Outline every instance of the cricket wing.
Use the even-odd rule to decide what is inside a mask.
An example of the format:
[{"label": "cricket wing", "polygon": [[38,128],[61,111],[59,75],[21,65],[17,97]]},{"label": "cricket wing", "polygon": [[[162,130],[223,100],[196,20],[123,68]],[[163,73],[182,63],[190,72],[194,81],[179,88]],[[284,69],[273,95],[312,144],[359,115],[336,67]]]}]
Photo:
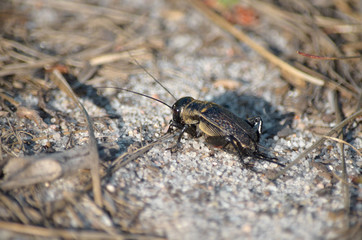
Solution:
[{"label": "cricket wing", "polygon": [[225,134],[219,126],[213,122],[208,120],[207,118],[203,117],[201,117],[200,120],[199,125],[198,125],[201,131],[204,133],[209,136],[225,136]]},{"label": "cricket wing", "polygon": [[[257,137],[255,132],[253,128],[244,120],[240,118],[226,109],[216,104],[209,107],[200,113],[200,119],[202,119],[200,122],[200,130],[204,131],[201,126],[206,129],[210,132],[215,132],[219,136],[225,136],[232,135],[236,137],[242,135],[246,135],[252,140],[256,141]],[[210,136],[215,136],[214,134]],[[207,131],[204,132],[207,133]]]}]

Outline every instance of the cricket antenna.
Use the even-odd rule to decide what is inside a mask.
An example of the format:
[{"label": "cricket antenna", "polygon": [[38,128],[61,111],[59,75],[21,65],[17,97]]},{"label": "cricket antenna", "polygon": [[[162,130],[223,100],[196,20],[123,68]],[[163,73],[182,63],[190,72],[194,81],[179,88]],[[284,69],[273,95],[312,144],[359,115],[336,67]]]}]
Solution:
[{"label": "cricket antenna", "polygon": [[121,90],[129,92],[145,97],[153,100],[163,104],[171,109],[172,109],[172,107],[163,101],[153,97],[137,92],[127,89],[118,87],[95,87],[98,88],[105,88],[103,89],[109,88]]},{"label": "cricket antenna", "polygon": [[138,62],[136,58],[134,58],[130,52],[128,52],[131,57],[139,67],[143,69],[153,80],[157,83],[169,94],[177,101],[177,99],[166,87],[151,74],[147,69]]}]

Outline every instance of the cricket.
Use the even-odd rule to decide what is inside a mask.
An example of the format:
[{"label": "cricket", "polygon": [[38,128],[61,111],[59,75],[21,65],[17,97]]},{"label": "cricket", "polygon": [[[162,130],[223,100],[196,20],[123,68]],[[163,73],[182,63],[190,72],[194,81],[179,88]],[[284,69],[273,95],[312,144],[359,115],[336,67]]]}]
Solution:
[{"label": "cricket", "polygon": [[277,161],[277,159],[266,155],[259,150],[259,142],[262,131],[263,120],[259,116],[246,119],[241,118],[225,108],[215,103],[211,102],[198,100],[188,96],[178,99],[151,74],[141,65],[137,63],[150,77],[174,98],[176,102],[171,106],[164,101],[152,97],[132,90],[118,87],[96,87],[99,88],[113,88],[118,90],[125,91],[151,99],[160,103],[171,109],[172,113],[172,120],[170,121],[167,133],[179,132],[176,144],[168,149],[175,153],[181,146],[181,140],[185,132],[194,138],[198,138],[204,136],[206,143],[213,146],[238,155],[241,162],[246,168],[251,168],[254,164],[244,162],[245,157],[250,157],[258,160],[271,162],[284,167],[285,165]]}]

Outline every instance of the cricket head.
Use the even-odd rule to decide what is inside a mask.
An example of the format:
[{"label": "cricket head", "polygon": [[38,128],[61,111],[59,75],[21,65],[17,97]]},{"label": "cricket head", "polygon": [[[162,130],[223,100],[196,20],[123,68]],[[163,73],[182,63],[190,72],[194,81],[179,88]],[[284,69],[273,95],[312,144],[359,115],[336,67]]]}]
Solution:
[{"label": "cricket head", "polygon": [[172,120],[174,125],[177,126],[182,126],[185,124],[182,117],[182,114],[184,110],[184,108],[188,106],[188,104],[195,100],[191,97],[185,97],[181,98],[174,103],[172,107],[173,120]]}]

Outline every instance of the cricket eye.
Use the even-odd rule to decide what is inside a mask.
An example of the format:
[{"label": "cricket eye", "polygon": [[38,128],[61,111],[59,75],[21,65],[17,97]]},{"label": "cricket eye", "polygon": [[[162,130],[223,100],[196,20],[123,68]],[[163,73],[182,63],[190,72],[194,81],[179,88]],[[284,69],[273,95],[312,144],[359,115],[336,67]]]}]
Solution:
[{"label": "cricket eye", "polygon": [[180,117],[181,109],[179,108],[175,108],[173,111],[173,117],[174,121],[179,122],[181,121],[181,115]]}]

